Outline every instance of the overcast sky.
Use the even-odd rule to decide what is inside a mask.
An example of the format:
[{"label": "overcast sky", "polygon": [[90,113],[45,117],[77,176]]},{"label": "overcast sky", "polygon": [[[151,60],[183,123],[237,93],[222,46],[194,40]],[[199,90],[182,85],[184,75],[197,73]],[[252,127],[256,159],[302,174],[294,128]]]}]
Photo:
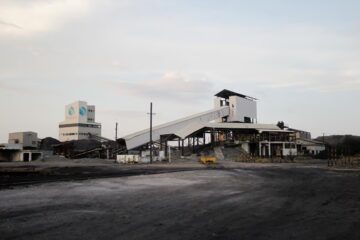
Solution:
[{"label": "overcast sky", "polygon": [[96,120],[102,123],[104,136],[114,138],[115,121],[119,122],[119,136],[148,127],[148,110],[150,101],[154,101],[154,123],[158,124],[210,109],[213,105],[213,95],[225,88],[258,98],[258,121],[262,123],[275,123],[280,120],[295,128],[309,130],[315,137],[323,134],[360,134],[360,112],[358,108],[360,97],[360,1],[342,0],[304,0],[300,1],[260,0],[247,1],[234,0],[77,0],[0,0],[0,142],[7,142],[8,132],[29,130],[38,132],[40,138],[50,136],[58,138],[58,123],[64,120],[64,105],[81,99],[97,106]]}]

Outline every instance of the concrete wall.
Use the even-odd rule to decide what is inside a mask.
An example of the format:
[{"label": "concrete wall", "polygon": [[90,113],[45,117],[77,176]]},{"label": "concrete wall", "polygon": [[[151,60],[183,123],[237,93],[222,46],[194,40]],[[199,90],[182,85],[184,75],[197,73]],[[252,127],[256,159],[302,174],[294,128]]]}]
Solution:
[{"label": "concrete wall", "polygon": [[87,107],[88,108],[87,115],[87,121],[90,122],[95,122],[95,106],[93,105],[90,106],[89,104]]},{"label": "concrete wall", "polygon": [[0,150],[0,162],[18,161],[22,161],[22,151],[20,150]]},{"label": "concrete wall", "polygon": [[39,151],[23,150],[0,150],[0,161],[3,162],[8,162],[13,161],[11,162],[22,161],[31,161],[38,160],[43,158],[43,153]]}]

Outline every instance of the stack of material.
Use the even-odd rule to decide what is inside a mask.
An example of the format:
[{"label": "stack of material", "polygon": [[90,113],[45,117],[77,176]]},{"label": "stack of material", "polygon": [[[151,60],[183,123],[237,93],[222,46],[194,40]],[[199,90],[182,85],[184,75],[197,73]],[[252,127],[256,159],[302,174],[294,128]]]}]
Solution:
[{"label": "stack of material", "polygon": [[53,146],[58,144],[61,142],[56,139],[51,137],[47,137],[47,138],[42,139],[40,143],[40,150],[49,151],[53,151]]},{"label": "stack of material", "polygon": [[[102,147],[101,141],[84,139],[82,140],[74,140],[60,143],[56,145],[54,145],[54,153],[58,155],[63,155],[63,156],[72,158],[74,156],[80,153],[92,150],[93,149],[101,149]],[[92,153],[91,156],[89,155],[85,156],[85,154],[83,157],[92,157]]]}]

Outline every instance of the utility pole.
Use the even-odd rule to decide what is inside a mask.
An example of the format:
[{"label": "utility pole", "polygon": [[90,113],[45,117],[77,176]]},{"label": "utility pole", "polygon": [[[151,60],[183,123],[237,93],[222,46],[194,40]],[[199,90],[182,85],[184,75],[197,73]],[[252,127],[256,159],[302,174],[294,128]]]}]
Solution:
[{"label": "utility pole", "polygon": [[150,106],[150,163],[152,163],[153,159],[153,146],[152,131],[152,114],[153,116],[152,109],[153,106],[151,101]]},{"label": "utility pole", "polygon": [[154,162],[153,161],[153,146],[152,131],[152,125],[153,109],[153,105],[151,101],[150,104],[150,114],[149,112],[150,116],[150,163]]},{"label": "utility pole", "polygon": [[118,125],[118,122],[116,122],[115,133],[115,141],[117,141]]}]

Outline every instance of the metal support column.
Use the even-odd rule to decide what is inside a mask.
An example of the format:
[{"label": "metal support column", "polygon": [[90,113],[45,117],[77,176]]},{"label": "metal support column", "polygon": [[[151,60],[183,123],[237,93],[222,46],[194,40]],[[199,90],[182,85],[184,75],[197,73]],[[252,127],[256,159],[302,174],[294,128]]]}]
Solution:
[{"label": "metal support column", "polygon": [[261,142],[259,142],[259,157],[262,157],[262,153]]},{"label": "metal support column", "polygon": [[181,153],[181,156],[184,157],[184,140],[182,139]]},{"label": "metal support column", "polygon": [[268,145],[269,143],[268,150],[268,155],[270,159],[272,157],[271,150],[271,144],[269,141]]},{"label": "metal support column", "polygon": [[168,142],[169,141],[165,140],[165,157],[169,158],[168,153],[169,155],[168,148]]}]

